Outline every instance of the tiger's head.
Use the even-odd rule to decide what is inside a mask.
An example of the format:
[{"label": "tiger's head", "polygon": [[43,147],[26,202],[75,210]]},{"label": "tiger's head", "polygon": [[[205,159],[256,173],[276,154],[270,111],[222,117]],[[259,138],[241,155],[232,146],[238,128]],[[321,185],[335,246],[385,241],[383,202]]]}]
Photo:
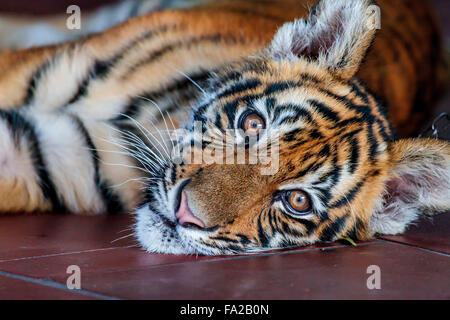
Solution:
[{"label": "tiger's head", "polygon": [[[235,63],[214,74],[204,98],[194,110],[191,120],[176,147],[182,153],[168,164],[148,187],[147,201],[137,212],[136,234],[142,246],[150,252],[214,254],[233,254],[333,241],[347,237],[364,240],[379,234],[399,234],[422,213],[438,212],[450,209],[450,143],[428,139],[413,139],[397,140],[386,114],[374,96],[354,77],[376,34],[377,14],[369,0],[323,0],[314,7],[307,19],[285,24],[276,34],[270,46],[256,55]],[[249,163],[250,154],[262,146],[275,164],[259,161]],[[244,165],[238,161],[239,150],[244,150]],[[192,161],[197,150],[204,156],[199,161]],[[233,131],[225,143],[219,138]],[[206,153],[216,161],[206,161]],[[205,136],[214,138],[205,141]]]}]

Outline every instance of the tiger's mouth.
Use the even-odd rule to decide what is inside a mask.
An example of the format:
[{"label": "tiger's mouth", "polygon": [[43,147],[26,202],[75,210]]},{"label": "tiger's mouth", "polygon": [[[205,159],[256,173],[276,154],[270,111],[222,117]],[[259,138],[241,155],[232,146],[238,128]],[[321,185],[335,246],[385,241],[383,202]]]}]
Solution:
[{"label": "tiger's mouth", "polygon": [[[182,191],[183,187],[190,181],[186,180],[179,183],[171,190],[166,191],[164,187],[160,188],[152,188],[150,192],[154,200],[146,204],[136,211],[136,216],[135,235],[139,241],[148,252],[176,254],[190,254],[213,255],[236,253],[234,252],[229,252],[223,248],[211,246],[207,241],[218,227],[203,228],[200,221],[189,208],[185,196]],[[164,184],[163,179],[159,183]]]},{"label": "tiger's mouth", "polygon": [[168,219],[161,213],[152,211],[147,207],[143,207],[137,211],[137,218],[135,235],[146,251],[156,253],[182,254],[218,255],[225,254],[233,254],[237,253],[209,245],[201,240],[209,237],[211,230],[203,230],[193,225],[182,226]]}]

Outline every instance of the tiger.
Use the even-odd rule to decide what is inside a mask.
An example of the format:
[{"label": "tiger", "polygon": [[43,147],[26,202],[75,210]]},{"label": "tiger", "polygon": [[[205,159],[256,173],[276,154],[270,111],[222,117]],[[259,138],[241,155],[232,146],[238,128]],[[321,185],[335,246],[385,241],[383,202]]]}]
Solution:
[{"label": "tiger", "polygon": [[[130,213],[135,217],[134,233],[142,248],[154,253],[217,255],[242,254],[331,242],[347,238],[363,241],[379,236],[402,233],[421,216],[430,216],[450,210],[450,142],[428,138],[408,138],[428,113],[446,79],[439,26],[429,4],[422,0],[319,0],[225,0],[206,1],[188,8],[160,10],[134,18],[101,32],[63,43],[15,50],[2,50],[0,57],[0,213],[7,214],[46,212],[83,214]],[[261,147],[277,164],[268,174],[273,163],[261,161],[238,163],[240,149],[248,160],[253,149]],[[209,154],[216,161],[195,160],[195,154]],[[219,138],[225,134],[231,139],[223,144]],[[232,151],[226,155],[219,153],[230,146]]]}]

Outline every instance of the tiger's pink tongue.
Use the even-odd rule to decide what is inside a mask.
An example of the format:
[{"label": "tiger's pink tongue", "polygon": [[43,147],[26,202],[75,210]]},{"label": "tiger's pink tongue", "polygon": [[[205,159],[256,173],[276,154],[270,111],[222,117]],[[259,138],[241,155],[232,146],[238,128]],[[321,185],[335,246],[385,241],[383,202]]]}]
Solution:
[{"label": "tiger's pink tongue", "polygon": [[200,228],[204,228],[205,226],[203,222],[201,220],[194,216],[190,209],[189,209],[187,201],[187,197],[184,191],[183,190],[181,197],[180,206],[177,212],[176,213],[176,218],[178,219],[178,223],[183,226],[190,223],[199,226]]}]

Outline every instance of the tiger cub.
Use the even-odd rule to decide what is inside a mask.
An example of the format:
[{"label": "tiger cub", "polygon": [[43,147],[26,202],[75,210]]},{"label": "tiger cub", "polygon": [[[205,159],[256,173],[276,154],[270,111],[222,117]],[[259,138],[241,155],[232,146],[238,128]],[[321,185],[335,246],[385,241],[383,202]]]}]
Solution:
[{"label": "tiger cub", "polygon": [[234,254],[333,241],[347,237],[365,240],[380,234],[399,234],[422,214],[432,215],[450,209],[450,143],[435,139],[399,139],[394,130],[406,135],[428,111],[443,77],[438,30],[431,10],[424,1],[378,1],[378,6],[370,0],[272,1],[229,1],[202,4],[187,10],[161,11],[130,20],[105,32],[63,44],[1,53],[0,61],[0,213],[48,211],[94,214],[134,211],[136,216],[135,233],[142,246],[150,252],[212,254]]}]

